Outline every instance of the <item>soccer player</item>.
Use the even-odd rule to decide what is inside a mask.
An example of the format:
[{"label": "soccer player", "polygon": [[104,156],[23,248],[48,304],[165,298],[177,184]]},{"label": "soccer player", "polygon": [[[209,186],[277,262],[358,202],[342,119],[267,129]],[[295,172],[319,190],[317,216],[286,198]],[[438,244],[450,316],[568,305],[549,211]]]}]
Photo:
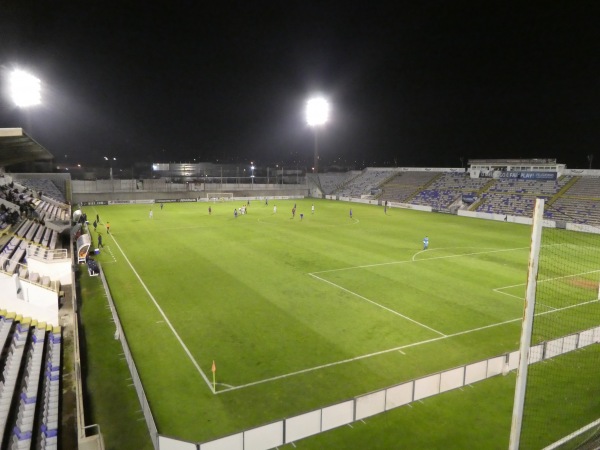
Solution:
[{"label": "soccer player", "polygon": [[153,213],[152,209],[150,209],[149,214],[149,219],[153,219]]},{"label": "soccer player", "polygon": [[110,222],[107,222],[106,224],[106,228],[107,234],[110,234]]},{"label": "soccer player", "polygon": [[162,210],[164,205],[162,204],[164,203],[160,203],[160,209]]},{"label": "soccer player", "polygon": [[234,209],[234,218],[237,218],[238,216],[238,211],[235,207]]},{"label": "soccer player", "polygon": [[211,215],[212,211],[210,206],[209,205],[208,210],[209,215]]},{"label": "soccer player", "polygon": [[315,211],[315,207],[314,204],[312,204],[311,208],[311,212],[313,215]]},{"label": "soccer player", "polygon": [[352,209],[350,207],[350,210],[349,215],[352,220],[353,214]]},{"label": "soccer player", "polygon": [[273,209],[273,213],[274,215],[277,211],[277,207],[278,206],[274,205]]},{"label": "soccer player", "polygon": [[423,250],[427,250],[429,245],[429,241],[428,236],[425,236],[423,240]]},{"label": "soccer player", "polygon": [[296,207],[295,205],[292,209],[292,218],[295,218],[296,208]]},{"label": "soccer player", "polygon": [[102,237],[103,236],[99,234],[98,237],[98,246],[99,248],[103,248]]},{"label": "soccer player", "polygon": [[302,222],[303,218],[303,213],[300,213],[300,219]]}]

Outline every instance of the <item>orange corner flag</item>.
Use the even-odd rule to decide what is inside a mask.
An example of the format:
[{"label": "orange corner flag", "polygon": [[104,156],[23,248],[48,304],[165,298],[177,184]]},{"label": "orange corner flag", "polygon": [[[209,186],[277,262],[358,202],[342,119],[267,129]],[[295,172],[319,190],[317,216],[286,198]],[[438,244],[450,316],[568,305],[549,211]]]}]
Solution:
[{"label": "orange corner flag", "polygon": [[216,365],[214,360],[213,359],[212,368],[211,368],[213,375],[213,392],[217,393],[216,392]]}]

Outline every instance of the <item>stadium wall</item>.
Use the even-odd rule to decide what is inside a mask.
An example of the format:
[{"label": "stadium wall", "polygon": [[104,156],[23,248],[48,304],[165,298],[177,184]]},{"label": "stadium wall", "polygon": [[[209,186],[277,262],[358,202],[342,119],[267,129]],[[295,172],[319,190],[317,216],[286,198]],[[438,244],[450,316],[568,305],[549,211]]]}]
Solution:
[{"label": "stadium wall", "polygon": [[58,293],[51,289],[35,283],[22,279],[16,274],[12,276],[4,273],[0,273],[0,290],[2,293],[2,298],[1,307],[7,310],[26,317],[31,317],[41,322],[45,322],[54,326],[60,325],[59,320],[59,308]]},{"label": "stadium wall", "polygon": [[161,180],[147,180],[136,185],[136,180],[106,180],[90,181],[74,180],[73,185],[73,203],[89,202],[126,201],[134,201],[138,202],[151,201],[158,199],[199,199],[206,198],[207,193],[223,192],[228,193],[233,193],[235,197],[248,198],[287,196],[302,197],[309,195],[309,189],[307,185],[240,184],[181,184],[157,182]]}]

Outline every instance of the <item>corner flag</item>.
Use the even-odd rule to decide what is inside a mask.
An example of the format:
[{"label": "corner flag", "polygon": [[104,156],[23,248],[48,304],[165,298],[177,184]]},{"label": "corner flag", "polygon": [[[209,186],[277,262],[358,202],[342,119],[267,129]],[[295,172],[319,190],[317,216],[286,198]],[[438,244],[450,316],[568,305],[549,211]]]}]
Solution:
[{"label": "corner flag", "polygon": [[213,392],[216,392],[216,378],[215,380],[216,374],[216,365],[214,360],[213,359],[212,368],[211,368],[213,375]]}]

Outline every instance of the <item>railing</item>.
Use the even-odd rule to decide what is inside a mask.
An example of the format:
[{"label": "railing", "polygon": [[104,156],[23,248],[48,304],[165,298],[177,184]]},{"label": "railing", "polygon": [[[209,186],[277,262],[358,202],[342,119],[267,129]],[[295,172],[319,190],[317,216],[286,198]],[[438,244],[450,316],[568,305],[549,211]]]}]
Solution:
[{"label": "railing", "polygon": [[132,377],[132,381],[136,390],[142,409],[143,414],[150,434],[151,439],[155,449],[160,449],[158,431],[140,378],[124,332],[105,277],[100,263],[98,263],[100,270],[100,274],[103,285],[109,304],[112,315],[116,326],[115,335],[115,339],[119,339],[121,343],[126,361]]}]

